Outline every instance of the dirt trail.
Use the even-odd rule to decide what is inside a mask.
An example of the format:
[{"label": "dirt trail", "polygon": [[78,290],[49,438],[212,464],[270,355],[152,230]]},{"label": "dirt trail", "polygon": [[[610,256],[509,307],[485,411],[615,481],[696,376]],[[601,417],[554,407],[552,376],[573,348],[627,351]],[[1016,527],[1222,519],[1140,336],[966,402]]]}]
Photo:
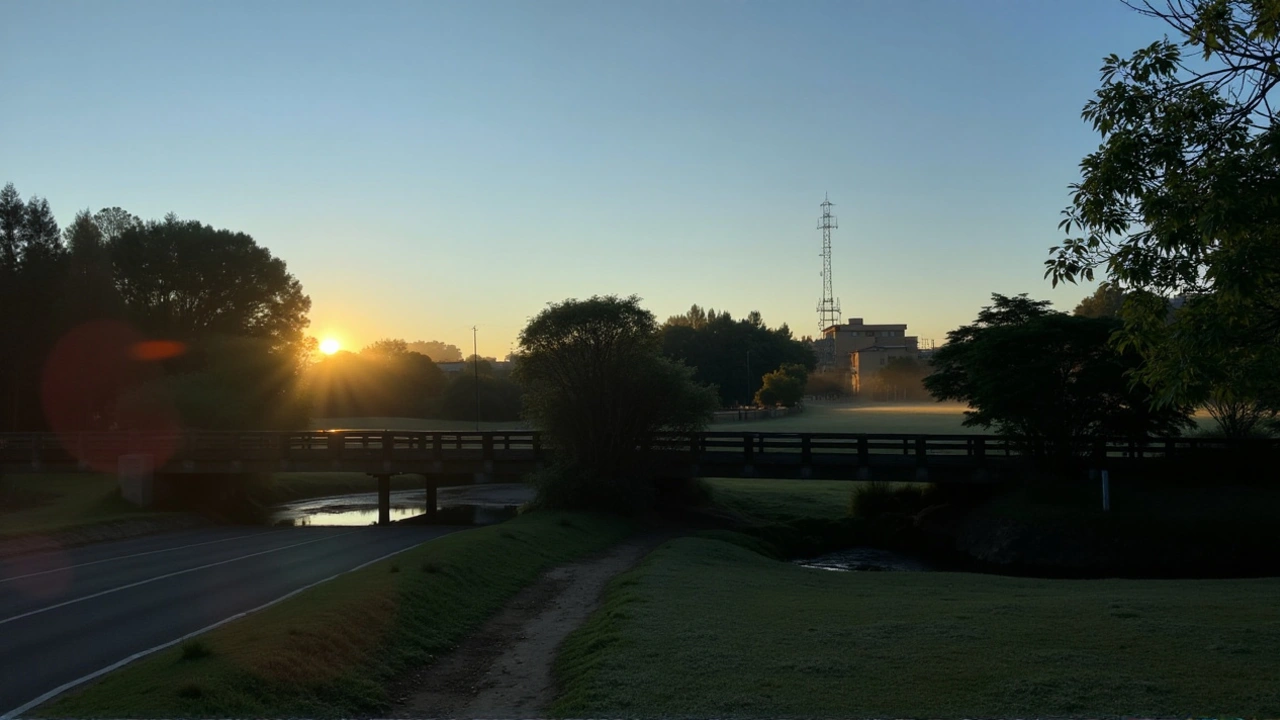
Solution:
[{"label": "dirt trail", "polygon": [[612,578],[636,565],[650,550],[679,533],[666,531],[649,533],[632,538],[596,556],[554,568],[519,593],[505,608],[449,655],[432,664],[405,685],[413,689],[395,711],[397,717],[494,718],[503,717],[540,717],[554,698],[555,689],[550,667],[563,640],[583,623],[599,605],[604,588]]}]

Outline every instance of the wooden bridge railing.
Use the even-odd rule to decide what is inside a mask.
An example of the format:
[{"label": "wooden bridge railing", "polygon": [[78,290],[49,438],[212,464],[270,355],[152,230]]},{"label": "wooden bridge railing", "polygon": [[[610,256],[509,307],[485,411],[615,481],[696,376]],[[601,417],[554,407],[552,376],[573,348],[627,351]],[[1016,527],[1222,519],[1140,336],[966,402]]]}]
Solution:
[{"label": "wooden bridge railing", "polygon": [[[530,431],[466,432],[362,431],[304,432],[193,432],[170,434],[115,432],[60,436],[42,433],[0,434],[0,463],[9,466],[66,464],[89,458],[106,459],[163,448],[173,462],[336,460],[347,462],[478,460],[542,460],[544,448],[540,434]],[[673,461],[684,458],[692,464],[706,459],[725,462],[794,464],[831,463],[866,465],[877,460],[914,458],[919,465],[961,463],[976,466],[1029,455],[1027,449],[1014,439],[998,436],[963,434],[943,435],[812,433],[707,432],[692,434],[661,434],[655,438],[659,452]],[[1201,438],[1105,438],[1079,441],[1071,453],[1079,458],[1136,460],[1217,454],[1280,454],[1280,439],[1233,440]]]}]

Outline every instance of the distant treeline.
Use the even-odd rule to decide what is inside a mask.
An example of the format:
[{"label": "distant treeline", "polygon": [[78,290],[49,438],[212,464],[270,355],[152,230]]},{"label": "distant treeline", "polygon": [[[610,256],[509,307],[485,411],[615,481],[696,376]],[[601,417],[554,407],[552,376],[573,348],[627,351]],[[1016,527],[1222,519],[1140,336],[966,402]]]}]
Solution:
[{"label": "distant treeline", "polygon": [[[47,200],[33,195],[24,200],[11,182],[0,193],[0,431],[52,429],[65,432],[118,429],[257,429],[304,427],[311,417],[396,416],[496,421],[517,419],[521,414],[521,387],[491,360],[483,359],[450,376],[436,364],[463,361],[459,347],[436,341],[382,340],[358,351],[317,358],[316,340],[306,334],[311,301],[284,262],[247,235],[172,215],[146,221],[118,207],[79,211],[68,228],[60,228]],[[721,404],[731,406],[756,402],[793,404],[815,359],[808,343],[794,338],[787,327],[769,328],[756,311],[741,320],[694,306],[687,314],[671,318],[660,330],[663,353],[696,368],[697,381],[717,387]]]},{"label": "distant treeline", "polygon": [[252,428],[303,422],[308,411],[296,383],[314,342],[304,335],[310,301],[284,263],[247,235],[169,216],[147,222],[117,207],[79,212],[69,227],[61,230],[46,199],[33,196],[24,201],[12,183],[0,190],[0,400],[0,429],[96,430],[127,427],[160,429],[181,426],[231,426]]}]

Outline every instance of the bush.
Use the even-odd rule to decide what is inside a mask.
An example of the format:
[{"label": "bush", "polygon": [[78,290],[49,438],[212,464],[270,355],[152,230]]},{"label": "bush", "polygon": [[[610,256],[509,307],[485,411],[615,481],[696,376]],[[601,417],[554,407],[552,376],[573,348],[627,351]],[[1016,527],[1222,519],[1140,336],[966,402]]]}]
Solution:
[{"label": "bush", "polygon": [[906,485],[895,487],[892,483],[882,482],[871,482],[858,485],[851,493],[849,511],[851,517],[870,519],[889,514],[913,515],[929,505],[926,495],[927,487],[919,485]]}]

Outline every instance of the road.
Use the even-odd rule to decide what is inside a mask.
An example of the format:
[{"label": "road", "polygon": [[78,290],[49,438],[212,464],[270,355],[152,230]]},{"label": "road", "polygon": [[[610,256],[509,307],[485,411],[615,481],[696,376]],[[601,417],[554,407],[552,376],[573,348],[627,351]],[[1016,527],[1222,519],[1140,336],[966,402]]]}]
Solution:
[{"label": "road", "polygon": [[0,719],[48,692],[130,657],[359,566],[461,528],[418,526],[410,527],[320,528],[218,528],[177,532],[0,560],[0,669]]}]

